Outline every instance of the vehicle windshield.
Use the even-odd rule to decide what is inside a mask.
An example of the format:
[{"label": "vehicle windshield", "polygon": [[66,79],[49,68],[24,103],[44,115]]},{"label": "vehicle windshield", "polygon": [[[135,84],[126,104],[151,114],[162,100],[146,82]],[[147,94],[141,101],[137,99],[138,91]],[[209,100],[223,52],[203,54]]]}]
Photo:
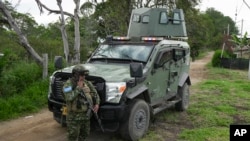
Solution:
[{"label": "vehicle windshield", "polygon": [[105,45],[101,45],[97,51],[95,53],[92,58],[96,58],[115,59],[125,59],[133,61],[138,61],[147,62],[149,56],[152,51],[153,47],[153,45],[140,45],[122,44],[111,44],[113,45],[103,44]]}]

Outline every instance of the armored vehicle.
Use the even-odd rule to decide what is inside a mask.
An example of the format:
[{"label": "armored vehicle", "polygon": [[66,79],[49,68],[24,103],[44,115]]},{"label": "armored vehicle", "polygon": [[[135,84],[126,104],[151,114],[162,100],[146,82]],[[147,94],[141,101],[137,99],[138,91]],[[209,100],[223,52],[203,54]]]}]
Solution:
[{"label": "armored vehicle", "polygon": [[[101,99],[100,107],[98,114],[105,132],[110,131],[119,131],[123,137],[129,140],[139,140],[147,131],[151,120],[158,113],[167,108],[175,106],[178,111],[183,111],[188,108],[189,98],[189,87],[191,83],[189,75],[190,53],[189,45],[186,41],[187,37],[183,10],[177,9],[172,12],[172,16],[168,16],[166,9],[162,8],[142,8],[133,10],[128,31],[128,35],[124,37],[112,36],[108,36],[106,40],[95,50],[83,66],[89,70],[89,75],[85,78],[93,83]],[[65,102],[62,95],[62,86],[65,81],[71,77],[71,73],[73,66],[55,71],[50,79],[50,84],[48,96],[48,105],[49,109],[53,114],[55,120],[64,125],[65,123],[65,114],[64,112]],[[94,128],[99,126],[93,124],[98,122],[92,122]],[[96,120],[93,117],[92,121]]]}]

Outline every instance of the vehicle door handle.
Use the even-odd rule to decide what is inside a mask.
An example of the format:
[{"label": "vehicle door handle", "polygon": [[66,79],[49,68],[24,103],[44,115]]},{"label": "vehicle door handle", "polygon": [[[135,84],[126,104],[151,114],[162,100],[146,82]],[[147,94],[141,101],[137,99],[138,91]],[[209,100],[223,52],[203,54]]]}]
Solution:
[{"label": "vehicle door handle", "polygon": [[172,71],[171,74],[173,77],[176,76],[178,76],[178,72],[176,71]]}]

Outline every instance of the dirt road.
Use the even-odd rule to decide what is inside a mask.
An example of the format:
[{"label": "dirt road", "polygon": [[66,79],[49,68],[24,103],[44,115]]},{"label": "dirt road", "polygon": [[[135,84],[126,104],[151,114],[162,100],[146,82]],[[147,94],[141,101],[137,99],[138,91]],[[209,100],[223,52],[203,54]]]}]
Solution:
[{"label": "dirt road", "polygon": [[[40,111],[40,112],[33,115],[29,115],[25,117],[21,117],[17,119],[9,121],[1,122],[0,125],[0,141],[67,141],[66,134],[66,128],[62,128],[52,117],[52,113],[47,110],[48,109],[44,109]],[[208,53],[207,56],[200,60],[196,60],[195,62],[191,62],[191,68],[190,72],[192,84],[199,82],[205,78],[205,65],[211,60],[212,54],[213,53]],[[101,133],[91,133],[90,138],[91,141],[107,141],[112,135],[113,134],[108,135],[105,135]]]}]

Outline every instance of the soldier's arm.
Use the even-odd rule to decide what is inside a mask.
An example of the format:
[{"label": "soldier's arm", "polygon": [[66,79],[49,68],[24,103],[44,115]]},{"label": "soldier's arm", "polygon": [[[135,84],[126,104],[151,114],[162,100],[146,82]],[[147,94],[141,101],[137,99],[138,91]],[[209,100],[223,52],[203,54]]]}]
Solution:
[{"label": "soldier's arm", "polygon": [[94,99],[95,103],[93,104],[98,104],[99,106],[100,102],[100,98],[97,92],[92,83],[88,81],[89,82],[87,82],[90,89],[90,92],[92,96]]}]

